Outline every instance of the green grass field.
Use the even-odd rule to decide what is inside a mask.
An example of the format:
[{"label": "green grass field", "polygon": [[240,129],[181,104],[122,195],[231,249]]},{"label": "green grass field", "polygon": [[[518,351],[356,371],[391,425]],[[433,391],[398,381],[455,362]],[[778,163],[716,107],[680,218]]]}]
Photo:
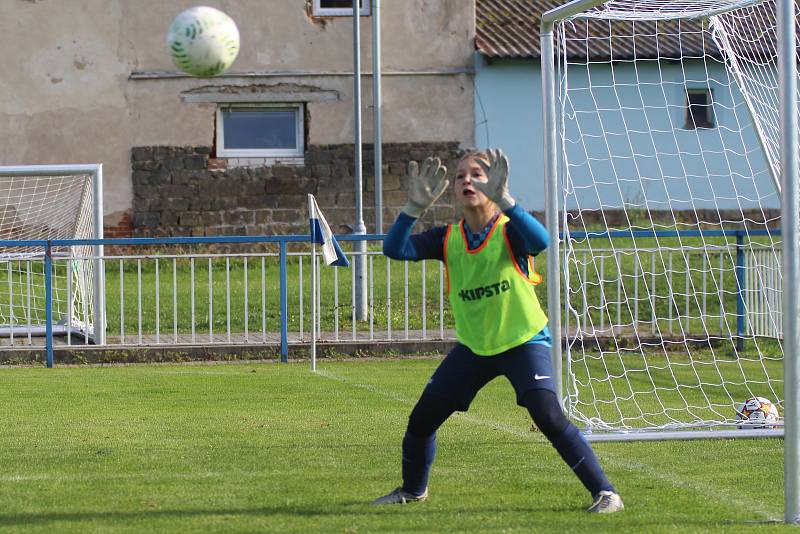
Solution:
[{"label": "green grass field", "polygon": [[627,504],[623,513],[602,517],[587,515],[588,495],[540,434],[533,432],[526,413],[514,404],[512,388],[501,378],[482,391],[468,414],[455,416],[440,430],[438,456],[431,476],[429,502],[405,506],[373,507],[368,503],[400,482],[400,442],[408,413],[439,359],[320,361],[318,374],[310,373],[308,362],[199,365],[161,365],[0,369],[0,407],[0,532],[621,532],[739,532],[789,530],[782,525],[782,440],[730,440],[596,444],[597,453]]}]

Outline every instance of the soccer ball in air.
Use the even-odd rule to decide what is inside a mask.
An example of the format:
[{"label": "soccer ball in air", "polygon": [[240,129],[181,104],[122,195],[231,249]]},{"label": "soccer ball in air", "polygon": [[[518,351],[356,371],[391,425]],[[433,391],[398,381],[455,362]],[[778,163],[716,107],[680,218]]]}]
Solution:
[{"label": "soccer ball in air", "polygon": [[776,406],[769,400],[763,397],[752,397],[741,404],[737,411],[737,420],[741,422],[738,428],[762,428],[775,425],[779,419],[779,413]]},{"label": "soccer ball in air", "polygon": [[232,65],[238,54],[240,45],[239,31],[234,21],[226,14],[212,7],[198,6],[183,11],[172,22],[167,35],[167,44],[174,64],[181,70],[188,74],[199,77],[212,77],[223,73]]}]

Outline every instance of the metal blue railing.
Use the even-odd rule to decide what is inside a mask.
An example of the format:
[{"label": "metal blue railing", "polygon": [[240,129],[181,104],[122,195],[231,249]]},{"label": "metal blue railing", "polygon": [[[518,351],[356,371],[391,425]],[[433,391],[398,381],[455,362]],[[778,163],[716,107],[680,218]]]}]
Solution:
[{"label": "metal blue railing", "polygon": [[[227,236],[205,237],[137,238],[37,240],[0,240],[0,247],[20,247],[41,248],[44,254],[46,363],[47,367],[53,367],[53,311],[52,307],[53,291],[52,273],[53,269],[52,250],[58,247],[85,246],[144,246],[238,244],[279,244],[280,293],[279,297],[280,333],[280,347],[281,361],[288,362],[288,310],[287,249],[288,244],[311,243],[310,235],[295,235],[277,236]],[[687,230],[681,231],[659,230],[623,230],[592,232],[569,232],[572,239],[593,238],[703,237],[736,237],[736,244],[737,322],[737,336],[743,341],[745,330],[745,304],[743,294],[745,290],[745,238],[761,236],[780,236],[780,230]],[[342,242],[381,241],[385,234],[374,234],[356,235],[350,234],[336,237]]]},{"label": "metal blue railing", "polygon": [[[0,240],[0,247],[17,247],[42,248],[44,256],[45,304],[45,337],[46,363],[47,367],[53,367],[53,346],[52,279],[53,262],[52,257],[52,249],[59,247],[84,246],[160,246],[169,245],[256,244],[277,243],[279,247],[280,291],[280,343],[281,361],[288,362],[288,340],[287,245],[298,243],[310,243],[311,239],[309,235],[284,235],[282,236],[223,236],[201,237],[139,238],[34,240]],[[351,235],[336,236],[338,240],[345,242],[382,240],[385,235],[379,234]]]},{"label": "metal blue railing", "polygon": [[[719,230],[629,230],[577,232],[570,232],[570,237],[574,239],[593,238],[600,238],[611,239],[615,238],[700,237],[736,237],[736,258],[735,275],[737,287],[737,335],[736,344],[738,350],[742,350],[743,346],[746,326],[745,307],[744,295],[746,290],[745,283],[745,237],[780,236],[780,229],[768,230],[725,229]],[[559,233],[560,239],[563,239],[563,233]]]}]

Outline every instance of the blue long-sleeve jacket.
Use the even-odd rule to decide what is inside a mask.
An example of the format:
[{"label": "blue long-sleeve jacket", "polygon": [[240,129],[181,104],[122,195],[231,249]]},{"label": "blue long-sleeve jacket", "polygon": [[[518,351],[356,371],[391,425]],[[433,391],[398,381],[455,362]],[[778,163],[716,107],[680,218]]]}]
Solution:
[{"label": "blue long-sleeve jacket", "polygon": [[[442,226],[417,234],[411,234],[417,219],[409,216],[401,212],[395,222],[389,230],[383,242],[383,251],[386,256],[396,260],[415,261],[430,259],[444,261],[444,239],[448,227]],[[535,256],[547,248],[549,244],[549,236],[544,226],[534,217],[517,205],[504,212],[509,219],[505,229],[515,260],[524,273],[528,274],[528,256]],[[546,327],[530,341],[550,345],[550,330]]]}]

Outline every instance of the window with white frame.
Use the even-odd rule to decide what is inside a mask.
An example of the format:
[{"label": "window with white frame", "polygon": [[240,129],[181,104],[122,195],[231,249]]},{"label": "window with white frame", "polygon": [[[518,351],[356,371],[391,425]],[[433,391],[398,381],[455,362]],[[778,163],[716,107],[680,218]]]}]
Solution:
[{"label": "window with white frame", "polygon": [[[313,0],[313,16],[352,16],[353,10],[353,0]],[[360,12],[361,17],[370,15],[370,0],[359,0]]]},{"label": "window with white frame", "polygon": [[280,104],[228,104],[219,106],[217,112],[216,153],[219,158],[253,158],[302,157],[304,153],[304,105],[297,103],[282,103]]}]

